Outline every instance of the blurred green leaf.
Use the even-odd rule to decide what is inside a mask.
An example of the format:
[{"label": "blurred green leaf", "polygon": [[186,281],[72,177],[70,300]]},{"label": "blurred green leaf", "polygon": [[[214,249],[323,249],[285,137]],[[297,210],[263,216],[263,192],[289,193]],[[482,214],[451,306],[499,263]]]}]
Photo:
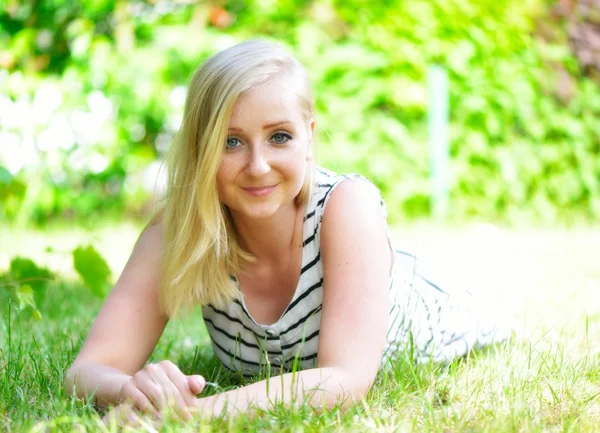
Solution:
[{"label": "blurred green leaf", "polygon": [[38,293],[42,292],[42,290],[46,288],[48,284],[55,276],[49,269],[39,266],[31,259],[20,257],[15,257],[11,260],[10,265],[9,272],[11,279],[18,283],[25,283]]},{"label": "blurred green leaf", "polygon": [[36,303],[35,296],[33,288],[29,285],[22,285],[17,289],[15,293],[17,301],[19,305],[19,310],[22,311],[27,307],[31,307],[32,311],[32,318],[35,320],[42,320],[42,314],[38,309]]},{"label": "blurred green leaf", "polygon": [[93,246],[89,245],[87,246],[80,246],[73,250],[73,261],[74,267],[86,285],[92,292],[98,296],[102,296],[106,295],[109,286],[111,273],[109,268],[106,262]]},{"label": "blurred green leaf", "polygon": [[35,309],[35,303],[34,292],[31,286],[27,285],[21,285],[16,291],[16,296],[19,303],[19,309],[24,309],[27,305]]},{"label": "blurred green leaf", "polygon": [[10,197],[18,200],[24,196],[26,190],[26,186],[23,182],[16,178],[4,167],[0,165],[0,200],[6,201]]},{"label": "blurred green leaf", "polygon": [[9,184],[13,181],[13,177],[11,173],[4,167],[0,165],[0,184],[8,185]]}]

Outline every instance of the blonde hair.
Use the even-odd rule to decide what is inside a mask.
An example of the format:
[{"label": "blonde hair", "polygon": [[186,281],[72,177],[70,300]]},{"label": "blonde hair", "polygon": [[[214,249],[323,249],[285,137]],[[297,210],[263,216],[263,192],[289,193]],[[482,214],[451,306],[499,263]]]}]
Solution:
[{"label": "blonde hair", "polygon": [[[297,78],[297,97],[307,122],[314,117],[314,107],[310,85],[304,69],[297,60],[276,44],[255,40],[242,43],[215,54],[200,66],[189,85],[182,124],[167,155],[168,187],[164,205],[160,212],[164,229],[164,242],[159,289],[159,299],[162,310],[171,317],[183,306],[212,304],[220,308],[239,297],[239,289],[231,277],[237,274],[242,261],[252,261],[252,255],[240,248],[229,212],[219,200],[216,182],[217,173],[225,145],[229,123],[233,108],[238,98],[264,83],[277,74],[288,73]],[[314,165],[312,159],[308,162],[304,183],[296,199],[297,203],[307,202],[312,193]]]}]

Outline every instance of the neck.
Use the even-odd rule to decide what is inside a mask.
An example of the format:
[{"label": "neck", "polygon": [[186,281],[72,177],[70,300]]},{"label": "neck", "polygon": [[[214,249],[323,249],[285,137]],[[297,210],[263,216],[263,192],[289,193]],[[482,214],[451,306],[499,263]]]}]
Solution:
[{"label": "neck", "polygon": [[294,248],[302,245],[302,226],[303,222],[302,211],[303,207],[293,203],[288,206],[280,209],[275,215],[262,219],[250,219],[233,212],[231,214],[241,247],[253,255],[260,262],[276,262],[285,261]]}]

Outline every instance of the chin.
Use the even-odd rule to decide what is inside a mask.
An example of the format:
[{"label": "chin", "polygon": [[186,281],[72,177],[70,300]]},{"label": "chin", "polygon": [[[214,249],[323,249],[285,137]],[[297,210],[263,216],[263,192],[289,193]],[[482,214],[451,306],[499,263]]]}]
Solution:
[{"label": "chin", "polygon": [[284,208],[291,204],[295,205],[295,197],[285,197],[279,196],[261,200],[248,199],[245,197],[237,201],[236,205],[229,207],[236,214],[244,218],[261,219],[267,219],[273,217]]},{"label": "chin", "polygon": [[274,216],[279,208],[279,206],[263,206],[265,207],[245,209],[240,212],[245,216],[250,218],[257,219],[267,219]]}]

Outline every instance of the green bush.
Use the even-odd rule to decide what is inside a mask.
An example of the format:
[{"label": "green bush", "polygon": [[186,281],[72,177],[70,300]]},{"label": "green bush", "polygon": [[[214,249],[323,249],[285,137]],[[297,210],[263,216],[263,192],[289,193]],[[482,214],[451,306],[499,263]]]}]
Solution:
[{"label": "green bush", "polygon": [[[508,221],[567,221],[600,216],[599,85],[583,76],[559,21],[552,24],[553,41],[537,36],[538,26],[549,14],[543,0],[451,0],[444,2],[394,0],[383,2],[323,0],[227,1],[220,6],[162,1],[155,2],[110,0],[78,2],[56,1],[28,3],[13,3],[0,18],[0,38],[9,49],[0,52],[0,105],[0,164],[8,168],[10,178],[0,173],[0,194],[12,197],[0,214],[9,220],[45,222],[53,216],[88,218],[99,213],[136,215],[144,210],[157,173],[153,161],[162,156],[177,128],[181,114],[185,83],[196,65],[217,50],[249,37],[270,37],[286,43],[306,66],[314,83],[321,132],[317,152],[322,164],[340,172],[355,171],[368,176],[382,189],[392,221],[430,216],[430,159],[427,141],[427,70],[434,63],[447,69],[450,80],[451,159],[450,218],[479,218]],[[565,81],[570,91],[562,92]]]}]

